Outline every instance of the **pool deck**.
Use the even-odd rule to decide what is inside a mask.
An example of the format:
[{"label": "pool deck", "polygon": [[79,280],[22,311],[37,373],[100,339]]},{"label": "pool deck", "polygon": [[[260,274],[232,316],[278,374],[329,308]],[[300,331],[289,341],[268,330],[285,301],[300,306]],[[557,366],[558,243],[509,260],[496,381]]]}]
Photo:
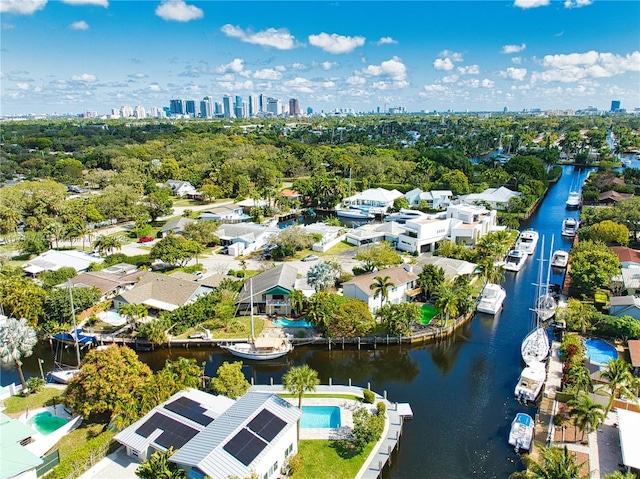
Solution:
[{"label": "pool deck", "polygon": [[[43,456],[49,450],[63,437],[71,431],[79,426],[82,420],[82,416],[77,416],[73,417],[64,409],[63,405],[40,408],[28,411],[21,415],[19,419],[23,423],[27,424],[28,419],[39,413],[47,411],[53,415],[68,420],[66,424],[46,435],[37,432],[32,437],[33,441],[25,446],[25,448],[39,457]],[[29,426],[31,427],[35,430],[34,426]]]}]

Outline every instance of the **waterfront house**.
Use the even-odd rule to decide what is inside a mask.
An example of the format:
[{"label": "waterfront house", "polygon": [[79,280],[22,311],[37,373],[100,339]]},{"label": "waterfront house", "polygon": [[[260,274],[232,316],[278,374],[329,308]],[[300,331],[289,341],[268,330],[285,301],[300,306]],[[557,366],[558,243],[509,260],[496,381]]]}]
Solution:
[{"label": "waterfront house", "polygon": [[245,214],[242,206],[235,204],[230,205],[224,205],[212,208],[202,212],[199,218],[201,220],[213,220],[218,221],[221,223],[237,223],[245,221],[251,218],[250,216]]},{"label": "waterfront house", "polygon": [[427,264],[432,264],[443,269],[446,279],[454,279],[459,276],[471,276],[475,271],[477,267],[477,264],[457,259],[428,255],[421,255],[418,259],[415,268],[416,273],[419,274]]},{"label": "waterfront house", "polygon": [[226,246],[242,243],[242,245],[239,249],[238,253],[248,253],[259,249],[268,243],[269,238],[280,230],[276,228],[259,225],[252,223],[242,223],[238,224],[221,224],[216,233],[220,240],[221,245]]},{"label": "waterfront house", "polygon": [[340,241],[345,231],[345,228],[341,226],[334,226],[328,225],[322,222],[318,222],[311,224],[302,226],[305,233],[313,235],[319,238],[312,246],[312,250],[318,252],[325,252]]},{"label": "waterfront house", "polygon": [[608,248],[618,256],[622,268],[628,268],[632,267],[636,268],[640,268],[640,251],[632,249],[627,247],[621,246],[612,246]]},{"label": "waterfront house", "polygon": [[36,468],[42,464],[43,460],[25,447],[32,442],[38,433],[30,427],[16,419],[11,418],[0,412],[0,477],[3,479],[35,479],[40,476],[36,473]]},{"label": "waterfront house", "polygon": [[419,206],[423,201],[426,203],[427,207],[436,210],[444,209],[449,206],[453,193],[449,190],[434,190],[423,192],[420,188],[416,188],[411,190],[404,195],[407,200],[412,207]]},{"label": "waterfront house", "polygon": [[460,204],[458,205],[450,205],[447,209],[447,217],[452,219],[449,240],[455,243],[463,243],[468,246],[474,246],[479,239],[491,231],[504,230],[505,227],[497,225],[497,214],[496,210],[490,210],[481,206]]},{"label": "waterfront house", "polygon": [[22,266],[24,272],[35,277],[39,272],[46,271],[56,271],[63,267],[72,267],[79,273],[89,270],[92,263],[103,263],[104,259],[97,254],[90,254],[83,251],[75,250],[50,250],[39,255]]},{"label": "waterfront house", "polygon": [[[147,271],[142,271],[137,274],[133,273],[128,275],[122,276],[106,273],[103,271],[91,271],[82,273],[74,277],[69,280],[73,287],[78,287],[97,288],[100,292],[102,301],[112,298],[127,290],[132,288]],[[55,287],[63,288],[69,286],[66,282],[58,285]]]},{"label": "waterfront house", "polygon": [[174,180],[168,180],[164,185],[171,189],[172,195],[175,196],[183,197],[189,194],[196,192],[196,188],[188,181]]},{"label": "waterfront house", "polygon": [[411,265],[404,265],[385,269],[372,273],[356,276],[353,279],[342,284],[343,292],[344,296],[354,299],[358,299],[366,303],[373,314],[382,306],[382,299],[381,295],[375,296],[375,291],[370,287],[376,283],[375,277],[379,276],[383,278],[388,276],[390,282],[395,285],[388,290],[388,298],[385,304],[396,304],[408,301],[419,292],[416,288],[417,275],[414,273]]},{"label": "waterfront house", "polygon": [[280,197],[289,201],[302,201],[303,197],[303,195],[299,192],[295,190],[289,189],[283,189],[280,193]]},{"label": "waterfront house", "polygon": [[347,208],[350,207],[357,207],[368,211],[373,214],[379,215],[383,215],[387,213],[388,209],[392,208],[395,200],[404,196],[402,193],[397,190],[387,190],[383,188],[372,188],[351,196],[344,199],[342,205]]},{"label": "waterfront house", "polygon": [[283,263],[255,276],[246,282],[240,294],[240,298],[238,301],[238,310],[242,312],[250,312],[251,298],[251,292],[253,292],[253,304],[255,312],[270,315],[280,315],[287,316],[291,314],[291,308],[290,293],[296,286],[297,272],[297,268],[287,263]]},{"label": "waterfront house", "polygon": [[627,345],[628,343],[629,354],[632,368],[633,372],[636,376],[640,376],[640,340],[628,340]]},{"label": "waterfront house", "polygon": [[617,317],[626,316],[630,316],[637,320],[640,320],[640,297],[632,295],[630,296],[614,296],[610,298],[609,305],[609,314]]},{"label": "waterfront house", "polygon": [[193,219],[184,217],[180,217],[167,221],[163,226],[160,231],[164,238],[170,234],[182,235],[185,226],[196,221]]},{"label": "waterfront house", "polygon": [[623,200],[628,199],[634,196],[633,194],[629,193],[620,193],[613,190],[603,192],[599,194],[599,200],[598,204],[603,205],[614,205]]},{"label": "waterfront house", "polygon": [[503,186],[496,188],[489,188],[479,193],[464,195],[460,196],[460,202],[473,205],[484,205],[496,210],[506,210],[509,202],[512,198],[521,196],[521,193],[513,191]]},{"label": "waterfront house", "polygon": [[345,240],[348,243],[359,247],[364,245],[373,244],[385,241],[390,243],[393,247],[397,246],[399,235],[407,231],[405,226],[399,223],[392,221],[381,224],[370,223],[361,226],[355,229],[350,230],[346,233]]}]

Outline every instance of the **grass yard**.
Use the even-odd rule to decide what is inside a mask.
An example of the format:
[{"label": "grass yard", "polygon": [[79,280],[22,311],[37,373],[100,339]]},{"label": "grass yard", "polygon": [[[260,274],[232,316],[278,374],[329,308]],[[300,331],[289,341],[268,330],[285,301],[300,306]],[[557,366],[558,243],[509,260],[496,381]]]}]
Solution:
[{"label": "grass yard", "polygon": [[65,390],[53,387],[45,387],[41,392],[34,394],[30,394],[27,396],[13,396],[4,400],[5,409],[3,412],[7,414],[19,413],[24,411],[28,408],[31,410],[49,405],[51,405],[53,398],[56,398],[56,403],[59,404],[63,403],[62,396]]},{"label": "grass yard", "polygon": [[95,437],[104,431],[107,424],[107,422],[97,423],[88,423],[84,420],[80,425],[80,426],[62,437],[60,441],[54,446],[54,449],[59,449],[60,459],[63,460],[71,453],[76,450],[82,445],[86,444],[91,439]]},{"label": "grass yard", "polygon": [[346,242],[346,241],[342,241],[332,247],[324,253],[320,253],[323,255],[333,255],[337,254],[354,249],[357,249],[357,246],[352,245]]},{"label": "grass yard", "polygon": [[[211,337],[217,339],[226,339],[249,338],[251,329],[250,322],[250,316],[242,316],[234,318],[239,322],[239,327],[236,331],[228,332],[224,330],[211,328],[206,322],[202,323],[203,327],[211,329]],[[260,335],[264,327],[265,320],[260,317],[254,317],[254,332],[256,337]],[[201,328],[191,328],[184,333],[175,337],[179,339],[187,339],[191,334],[204,332]]]},{"label": "grass yard", "polygon": [[355,477],[357,473],[364,463],[375,443],[370,443],[361,454],[355,455],[345,448],[342,441],[314,440],[302,440],[299,444],[299,448],[298,455],[300,456],[302,467],[292,475],[293,479],[343,479]]}]

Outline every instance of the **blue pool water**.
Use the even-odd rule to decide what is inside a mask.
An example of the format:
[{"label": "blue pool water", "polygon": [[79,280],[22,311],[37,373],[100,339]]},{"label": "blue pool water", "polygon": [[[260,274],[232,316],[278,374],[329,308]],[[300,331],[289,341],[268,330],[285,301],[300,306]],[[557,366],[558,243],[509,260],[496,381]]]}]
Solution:
[{"label": "blue pool water", "polygon": [[301,428],[337,428],[341,427],[340,407],[336,406],[303,406],[302,409],[303,413],[300,425]]},{"label": "blue pool water", "polygon": [[50,411],[44,411],[37,414],[28,420],[27,424],[34,427],[39,432],[44,435],[47,435],[65,425],[68,421],[62,417],[54,416]]},{"label": "blue pool water", "polygon": [[610,362],[608,361],[617,359],[618,355],[617,351],[612,345],[601,339],[585,339],[586,354],[591,363],[602,365],[606,365]]},{"label": "blue pool water", "polygon": [[304,319],[296,320],[291,320],[284,318],[278,318],[272,322],[275,326],[286,327],[312,328],[314,326]]}]

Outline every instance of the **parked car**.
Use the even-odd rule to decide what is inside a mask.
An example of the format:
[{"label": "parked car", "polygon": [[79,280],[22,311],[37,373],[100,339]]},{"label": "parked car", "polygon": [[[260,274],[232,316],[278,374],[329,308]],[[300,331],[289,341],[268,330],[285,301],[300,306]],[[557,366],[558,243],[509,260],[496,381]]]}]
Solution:
[{"label": "parked car", "polygon": [[315,261],[319,259],[319,258],[317,255],[311,254],[309,255],[308,255],[303,258],[302,259],[303,262]]},{"label": "parked car", "polygon": [[152,242],[155,238],[149,236],[146,236],[139,238],[138,242],[141,243],[143,243]]}]

